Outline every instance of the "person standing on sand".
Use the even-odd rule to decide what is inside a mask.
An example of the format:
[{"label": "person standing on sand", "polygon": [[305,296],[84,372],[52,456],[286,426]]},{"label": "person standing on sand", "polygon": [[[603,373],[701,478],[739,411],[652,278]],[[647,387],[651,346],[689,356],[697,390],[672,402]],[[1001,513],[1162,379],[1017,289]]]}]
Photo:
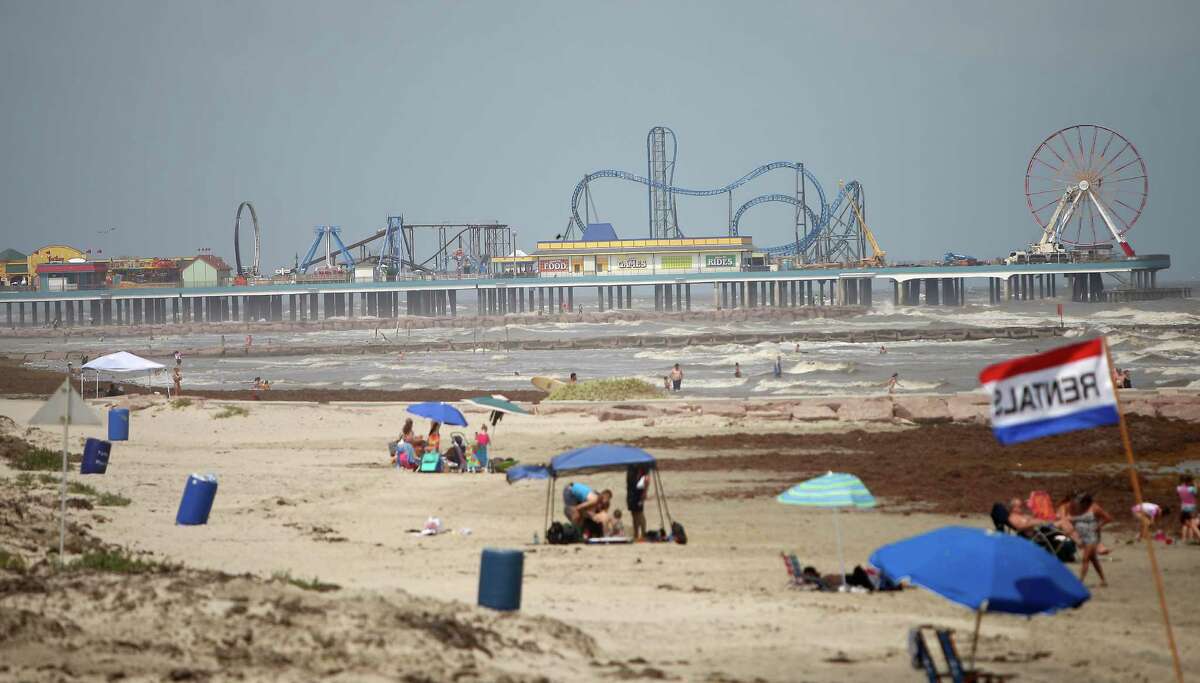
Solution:
[{"label": "person standing on sand", "polygon": [[1095,502],[1091,495],[1086,493],[1077,497],[1070,505],[1071,523],[1082,549],[1080,581],[1084,580],[1090,566],[1094,566],[1101,582],[1101,587],[1106,587],[1107,583],[1099,559],[1099,548],[1102,528],[1113,521],[1112,517]]},{"label": "person standing on sand", "polygon": [[1180,478],[1180,484],[1175,488],[1180,501],[1180,539],[1183,544],[1189,541],[1200,543],[1200,521],[1197,517],[1197,490],[1193,474],[1183,474]]},{"label": "person standing on sand", "polygon": [[669,376],[671,383],[671,390],[677,392],[681,390],[681,384],[683,380],[684,374],[679,364],[675,363],[672,369]]},{"label": "person standing on sand", "polygon": [[897,387],[899,388],[898,373],[893,373],[890,377],[885,384],[889,394],[894,394]]},{"label": "person standing on sand", "polygon": [[643,465],[628,466],[626,479],[627,487],[627,507],[631,513],[633,524],[633,538],[635,542],[644,540],[646,531],[646,521],[644,511],[644,505],[649,493],[651,483],[649,468]]},{"label": "person standing on sand", "polygon": [[177,360],[176,364],[172,372],[172,379],[174,386],[175,397],[181,396],[181,387],[182,377],[181,360]]}]

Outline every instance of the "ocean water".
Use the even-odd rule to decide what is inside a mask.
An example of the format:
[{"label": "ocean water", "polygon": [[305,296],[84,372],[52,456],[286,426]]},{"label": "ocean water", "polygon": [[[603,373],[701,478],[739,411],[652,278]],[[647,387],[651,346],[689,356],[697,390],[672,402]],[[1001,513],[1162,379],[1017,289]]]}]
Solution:
[{"label": "ocean water", "polygon": [[[381,329],[255,334],[254,346],[332,345],[364,348],[362,354],[212,358],[187,356],[187,349],[219,346],[221,333],[136,339],[126,338],[11,339],[4,342],[11,351],[72,350],[126,350],[167,362],[175,349],[185,349],[185,386],[210,389],[248,387],[255,376],[267,378],[278,388],[309,387],[389,389],[448,388],[505,390],[531,388],[529,379],[537,374],[564,377],[575,371],[581,379],[636,376],[659,385],[674,363],[680,363],[685,373],[684,394],[694,396],[758,397],[882,393],[891,373],[899,373],[899,392],[948,392],[976,390],[978,372],[989,363],[1050,348],[1065,340],[984,339],[960,342],[914,341],[886,343],[886,354],[874,343],[825,342],[724,344],[676,349],[638,348],[560,351],[477,351],[414,353],[388,351],[388,343],[398,340],[538,340],[622,336],[632,339],[743,332],[831,332],[922,328],[931,330],[968,327],[1047,326],[1059,324],[1054,301],[1012,303],[1001,307],[970,305],[963,307],[895,307],[889,302],[878,303],[871,312],[851,318],[682,324],[677,320],[600,323],[527,323],[463,329],[399,330],[381,320]],[[1070,339],[1107,335],[1117,365],[1131,369],[1136,388],[1200,386],[1200,299],[1106,305],[1066,303],[1062,322]],[[228,347],[240,349],[244,334],[231,325],[225,335]],[[783,374],[775,378],[771,369],[779,357]],[[653,301],[634,300],[638,308],[652,307]],[[741,366],[742,377],[734,377],[735,362]]]}]

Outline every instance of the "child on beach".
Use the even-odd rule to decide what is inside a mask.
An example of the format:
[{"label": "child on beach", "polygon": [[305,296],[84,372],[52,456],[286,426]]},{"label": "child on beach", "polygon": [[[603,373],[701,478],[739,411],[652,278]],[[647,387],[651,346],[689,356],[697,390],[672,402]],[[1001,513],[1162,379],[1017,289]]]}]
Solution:
[{"label": "child on beach", "polygon": [[[1154,503],[1148,501],[1133,506],[1132,513],[1139,524],[1139,533],[1136,540],[1141,541],[1151,535],[1160,519],[1170,512],[1169,508],[1164,508]],[[1153,534],[1157,537],[1159,534]]]},{"label": "child on beach", "polygon": [[1180,478],[1180,484],[1175,488],[1180,500],[1180,540],[1185,543],[1190,540],[1200,544],[1200,521],[1197,517],[1197,490],[1193,474],[1183,474]]},{"label": "child on beach", "polygon": [[622,518],[622,509],[617,509],[612,512],[612,517],[609,523],[609,527],[606,531],[606,536],[611,537],[625,537],[625,530]]}]

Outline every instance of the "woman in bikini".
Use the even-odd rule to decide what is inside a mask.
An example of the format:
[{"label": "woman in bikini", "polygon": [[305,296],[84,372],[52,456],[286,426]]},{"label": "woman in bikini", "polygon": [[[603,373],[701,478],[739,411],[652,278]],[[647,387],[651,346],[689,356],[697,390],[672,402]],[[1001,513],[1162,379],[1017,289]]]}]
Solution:
[{"label": "woman in bikini", "polygon": [[1099,559],[1099,548],[1102,527],[1114,521],[1112,517],[1094,501],[1091,495],[1085,493],[1075,499],[1070,506],[1070,520],[1082,551],[1080,581],[1084,580],[1090,566],[1094,566],[1100,578],[1102,587],[1108,586]]}]

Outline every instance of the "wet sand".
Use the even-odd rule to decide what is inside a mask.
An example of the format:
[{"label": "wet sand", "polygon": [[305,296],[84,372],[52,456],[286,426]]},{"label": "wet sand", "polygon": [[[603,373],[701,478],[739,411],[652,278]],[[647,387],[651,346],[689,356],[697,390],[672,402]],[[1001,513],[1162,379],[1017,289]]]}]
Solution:
[{"label": "wet sand", "polygon": [[[689,530],[690,544],[596,547],[532,545],[532,536],[544,527],[545,482],[506,483],[496,475],[415,475],[388,468],[383,448],[403,417],[401,405],[246,403],[247,417],[216,418],[227,401],[202,400],[182,409],[158,403],[134,412],[131,442],[117,444],[108,474],[86,483],[133,499],[128,507],[71,510],[98,537],[193,569],[256,577],[223,583],[200,575],[183,583],[197,600],[172,602],[172,582],[156,578],[122,601],[106,575],[78,576],[62,599],[34,590],[0,592],[0,613],[47,614],[60,625],[34,625],[25,640],[0,640],[0,660],[45,663],[40,643],[87,648],[91,661],[119,666],[131,677],[164,678],[163,660],[218,679],[237,677],[291,679],[317,677],[316,659],[347,681],[407,675],[390,655],[429,659],[428,680],[498,680],[500,667],[519,680],[544,676],[548,680],[857,681],[916,680],[905,655],[904,633],[918,623],[937,623],[956,628],[964,648],[973,624],[972,614],[922,590],[872,595],[807,593],[788,590],[779,551],[794,551],[825,574],[839,571],[830,514],[776,504],[773,496],[794,481],[829,468],[857,472],[880,497],[879,508],[842,515],[848,565],[860,564],[879,545],[946,524],[990,527],[985,504],[1042,486],[1056,495],[1076,482],[1114,482],[1099,498],[1122,522],[1120,451],[1110,448],[1112,434],[1088,433],[1040,443],[1028,451],[999,453],[983,426],[774,421],[689,414],[617,422],[567,412],[504,420],[495,436],[494,454],[536,463],[581,444],[623,440],[643,444],[661,458],[671,514]],[[1159,681],[1171,675],[1144,552],[1126,523],[1104,534],[1114,553],[1103,563],[1111,586],[1102,590],[1089,575],[1094,598],[1079,610],[1032,619],[987,615],[980,647],[980,665],[1030,681]],[[526,552],[523,606],[520,616],[499,618],[473,607],[483,547],[521,548]],[[1186,667],[1199,667],[1200,619],[1184,607],[1200,587],[1200,546],[1159,548]],[[186,605],[261,607],[269,624],[291,619],[292,629],[263,631],[250,658],[218,659],[257,621],[211,619],[187,610],[175,635],[164,633],[165,616],[149,619],[150,605]],[[409,637],[406,605],[428,614],[448,614],[480,634],[489,651],[464,657],[456,629],[423,633],[437,645],[415,654],[389,649],[392,636]],[[1151,469],[1195,459],[1195,436],[1174,422],[1135,421],[1135,442]],[[222,483],[207,527],[177,527],[172,522],[186,475],[194,471],[217,473]],[[280,571],[342,586],[319,596],[288,587],[252,587]],[[0,399],[0,410],[21,434],[37,401]],[[453,532],[429,538],[409,535],[432,514]],[[623,474],[597,474],[582,479],[614,490],[623,505]],[[361,639],[330,639],[330,622],[360,632]],[[102,613],[121,624],[121,638],[102,636]],[[62,672],[28,668],[20,678],[55,680]],[[34,427],[28,437],[53,447],[57,435]],[[513,633],[529,633],[542,652],[527,651]],[[1054,465],[1029,479],[1031,457]],[[45,538],[22,552],[44,556]],[[387,643],[376,658],[362,641]],[[98,664],[75,675],[102,676]],[[35,494],[53,501],[53,484]],[[484,415],[467,409],[474,426]],[[101,431],[80,428],[78,438]],[[46,590],[67,590],[62,580]]]}]

